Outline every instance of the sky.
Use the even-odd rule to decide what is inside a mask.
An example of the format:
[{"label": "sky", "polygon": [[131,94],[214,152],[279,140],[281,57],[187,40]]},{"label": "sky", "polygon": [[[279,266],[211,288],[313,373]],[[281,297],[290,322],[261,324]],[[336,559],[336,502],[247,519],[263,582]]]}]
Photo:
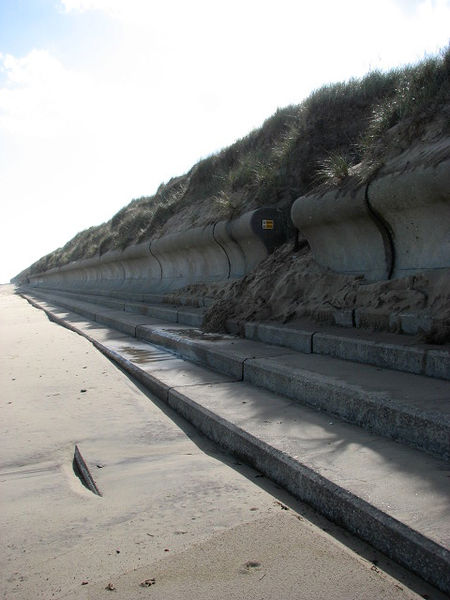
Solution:
[{"label": "sky", "polygon": [[386,70],[431,56],[449,44],[450,0],[133,0],[0,0],[0,284],[5,282],[45,254],[65,244],[75,233],[108,220],[132,199],[154,194],[160,183],[189,170],[198,160],[210,155],[250,132],[279,108],[299,102],[324,84],[362,76],[371,70]]}]

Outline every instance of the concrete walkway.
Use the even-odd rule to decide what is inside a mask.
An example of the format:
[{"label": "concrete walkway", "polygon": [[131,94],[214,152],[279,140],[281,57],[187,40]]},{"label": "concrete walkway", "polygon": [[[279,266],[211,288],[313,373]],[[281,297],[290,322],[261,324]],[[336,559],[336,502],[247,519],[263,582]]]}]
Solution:
[{"label": "concrete walkway", "polygon": [[[1,592],[2,599],[114,598],[217,599],[221,598],[378,599],[445,598],[442,594],[315,513],[254,470],[239,463],[197,432],[192,426],[130,380],[85,339],[48,321],[44,315],[3,285],[0,296],[1,336],[1,464],[0,468]],[[102,494],[101,498],[84,488],[71,467],[76,443]],[[229,385],[227,376],[204,371],[205,384]],[[159,367],[173,368],[160,357]]]}]

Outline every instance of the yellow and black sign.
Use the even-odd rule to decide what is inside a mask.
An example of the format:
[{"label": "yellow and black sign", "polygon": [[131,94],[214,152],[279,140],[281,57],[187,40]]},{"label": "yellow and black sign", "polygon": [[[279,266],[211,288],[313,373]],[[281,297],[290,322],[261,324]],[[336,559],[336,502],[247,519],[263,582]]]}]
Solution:
[{"label": "yellow and black sign", "polygon": [[274,221],[271,219],[263,219],[262,222],[262,229],[265,230],[272,230],[274,227]]}]

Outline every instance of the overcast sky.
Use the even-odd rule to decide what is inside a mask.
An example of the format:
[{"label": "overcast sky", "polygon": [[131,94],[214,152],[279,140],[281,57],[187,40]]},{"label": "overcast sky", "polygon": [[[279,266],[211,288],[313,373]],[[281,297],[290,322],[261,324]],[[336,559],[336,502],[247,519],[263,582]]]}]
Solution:
[{"label": "overcast sky", "polygon": [[105,221],[132,199],[153,194],[160,183],[187,171],[195,162],[247,134],[280,107],[299,102],[321,85],[416,61],[448,45],[450,14],[450,0],[105,0],[0,0],[0,282],[5,282],[41,256],[62,245],[80,230]]}]

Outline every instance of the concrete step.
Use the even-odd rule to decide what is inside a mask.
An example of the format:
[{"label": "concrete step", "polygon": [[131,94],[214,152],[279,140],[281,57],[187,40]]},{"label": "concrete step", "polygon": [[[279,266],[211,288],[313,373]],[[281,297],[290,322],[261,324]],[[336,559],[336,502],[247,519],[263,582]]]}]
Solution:
[{"label": "concrete step", "polygon": [[[448,345],[444,346],[420,343],[411,336],[355,329],[348,329],[322,325],[307,319],[288,325],[248,322],[244,325],[246,338],[282,346],[306,353],[323,354],[350,361],[439,378],[450,379],[450,349]],[[236,324],[229,323],[230,330],[236,330]]]},{"label": "concrete step", "polygon": [[179,326],[175,327],[160,326],[156,324],[143,324],[136,327],[136,337],[171,350],[184,358],[288,397],[298,402],[326,412],[372,431],[445,458],[450,458],[450,386],[448,382],[346,361],[326,356],[302,354],[279,347],[228,336],[209,334]]},{"label": "concrete step", "polygon": [[115,311],[122,311],[130,313],[151,316],[168,322],[181,323],[198,327],[201,326],[205,309],[188,306],[177,306],[160,303],[151,303],[140,301],[125,300],[116,298],[109,298],[102,295],[98,295],[63,291],[33,290],[33,293],[40,294],[40,297],[50,297],[58,300],[60,306],[64,306],[70,309],[78,307],[85,311],[84,315],[94,318],[96,314],[100,315],[104,313],[104,308],[109,308]]},{"label": "concrete step", "polygon": [[[30,298],[53,319],[87,337],[103,352],[140,381],[151,391],[190,421],[206,435],[321,512],[446,592],[450,592],[450,546],[449,465],[440,459],[333,418],[329,414],[309,408],[271,391],[187,361],[162,348],[84,318],[51,302]],[[297,353],[291,352],[284,356],[267,355],[263,357],[245,359],[244,374],[247,366],[261,369],[266,361],[289,368]],[[447,383],[416,376],[391,372],[390,374],[441,385]],[[225,339],[209,340],[206,344],[219,342],[227,352],[234,341],[227,335]],[[255,355],[263,345],[243,340]],[[309,359],[337,361],[329,357],[305,356]],[[178,327],[177,334],[181,338],[182,328]],[[336,384],[344,382],[336,376]],[[308,373],[314,373],[310,364]]]},{"label": "concrete step", "polygon": [[394,440],[445,459],[450,458],[450,384],[445,381],[353,362],[324,355],[306,354],[278,346],[242,339],[229,335],[210,334],[163,319],[98,307],[92,317],[92,306],[84,302],[53,296],[60,305],[117,330],[172,351],[182,357],[229,376],[283,395],[295,401]]},{"label": "concrete step", "polygon": [[[316,322],[309,319],[302,319],[288,324],[249,322],[241,323],[231,320],[227,322],[228,331],[233,334],[238,334],[248,339],[291,349],[299,352],[326,355],[341,359],[384,368],[450,380],[450,345],[436,345],[420,343],[412,336],[325,325]],[[99,305],[114,309],[145,315],[195,327],[202,327],[205,308],[199,308],[182,305],[170,305],[163,303],[163,296],[147,294],[147,300],[116,299],[94,294],[56,291],[51,293],[57,297],[63,297]]]}]

